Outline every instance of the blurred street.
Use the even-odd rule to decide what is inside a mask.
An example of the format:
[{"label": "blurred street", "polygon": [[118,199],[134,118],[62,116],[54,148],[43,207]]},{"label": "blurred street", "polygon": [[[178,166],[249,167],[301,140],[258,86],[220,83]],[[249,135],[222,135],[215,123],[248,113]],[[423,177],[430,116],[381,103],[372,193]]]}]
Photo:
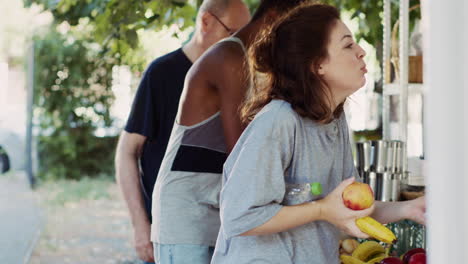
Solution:
[{"label": "blurred street", "polygon": [[0,263],[9,263],[13,264],[20,263],[26,263],[39,237],[41,229],[43,225],[43,214],[38,205],[37,196],[29,187],[25,173],[10,173],[6,175],[0,175],[0,259]]}]

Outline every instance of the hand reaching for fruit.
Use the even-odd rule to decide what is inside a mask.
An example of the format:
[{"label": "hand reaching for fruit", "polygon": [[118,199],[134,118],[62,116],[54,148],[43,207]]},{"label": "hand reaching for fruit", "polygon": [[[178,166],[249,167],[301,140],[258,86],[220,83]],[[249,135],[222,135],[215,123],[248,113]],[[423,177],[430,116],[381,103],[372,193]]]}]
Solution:
[{"label": "hand reaching for fruit", "polygon": [[426,225],[425,224],[425,217],[426,207],[425,196],[423,196],[416,199],[404,202],[405,204],[402,208],[406,211],[402,214],[405,215],[407,219],[411,220],[420,224]]}]

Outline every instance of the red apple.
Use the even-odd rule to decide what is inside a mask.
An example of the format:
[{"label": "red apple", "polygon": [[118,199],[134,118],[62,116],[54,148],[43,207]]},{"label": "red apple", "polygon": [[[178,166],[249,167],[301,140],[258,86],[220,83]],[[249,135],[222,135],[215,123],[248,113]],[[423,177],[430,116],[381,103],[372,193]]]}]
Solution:
[{"label": "red apple", "polygon": [[412,255],[409,260],[408,264],[426,264],[426,254],[424,253],[417,253],[413,255]]},{"label": "red apple", "polygon": [[373,192],[371,188],[368,184],[358,182],[354,182],[346,187],[342,195],[343,200],[345,205],[349,208],[353,210],[361,210],[366,209],[372,206],[374,202],[374,196]]},{"label": "red apple", "polygon": [[378,264],[403,264],[402,260],[398,259],[400,258],[394,257],[388,257],[384,259]]},{"label": "red apple", "polygon": [[404,264],[408,264],[410,259],[414,254],[421,253],[426,253],[425,249],[421,248],[415,248],[410,250],[405,253],[402,259]]}]

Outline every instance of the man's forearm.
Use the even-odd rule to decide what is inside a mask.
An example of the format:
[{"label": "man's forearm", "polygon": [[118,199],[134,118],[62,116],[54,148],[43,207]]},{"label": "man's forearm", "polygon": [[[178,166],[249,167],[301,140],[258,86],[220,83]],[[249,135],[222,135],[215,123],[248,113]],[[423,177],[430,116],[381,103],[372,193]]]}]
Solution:
[{"label": "man's forearm", "polygon": [[123,195],[125,201],[131,218],[132,225],[135,227],[141,226],[143,224],[149,224],[149,222],[141,190],[138,165],[138,156],[127,153],[118,151],[116,159],[116,177]]}]

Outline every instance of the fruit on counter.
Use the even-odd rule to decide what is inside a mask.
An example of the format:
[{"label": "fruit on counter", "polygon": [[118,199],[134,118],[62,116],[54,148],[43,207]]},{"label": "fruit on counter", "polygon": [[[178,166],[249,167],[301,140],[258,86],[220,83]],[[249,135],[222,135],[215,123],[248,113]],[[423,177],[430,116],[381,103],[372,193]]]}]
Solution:
[{"label": "fruit on counter", "polygon": [[[340,241],[340,258],[343,264],[378,264],[384,259],[389,257],[390,247],[385,247],[381,244],[375,241],[371,241],[369,240],[365,241],[360,244],[356,239],[348,238]],[[348,252],[350,249],[357,241],[358,245],[352,252]],[[348,251],[345,251],[343,247],[343,243],[345,248],[349,246]]]},{"label": "fruit on counter", "polygon": [[404,264],[408,264],[410,259],[414,254],[421,253],[426,253],[425,249],[421,248],[416,248],[409,250],[403,255],[402,259]]},{"label": "fruit on counter", "polygon": [[388,257],[388,255],[386,254],[381,254],[383,255],[378,255],[375,257],[366,262],[366,264],[378,264],[384,259]]},{"label": "fruit on counter", "polygon": [[360,244],[359,243],[356,239],[348,238],[346,239],[345,239],[341,242],[341,246],[345,253],[351,255]]},{"label": "fruit on counter", "polygon": [[389,229],[374,219],[370,217],[366,217],[360,218],[356,220],[356,224],[361,231],[376,239],[388,244],[392,244],[397,241],[395,234]]},{"label": "fruit on counter", "polygon": [[[388,255],[384,255],[373,258],[366,262],[352,256],[346,255],[340,255],[340,259],[343,264],[382,264],[380,263],[387,264],[402,264],[401,260],[397,258],[389,258]],[[384,262],[386,263],[380,262],[385,259],[396,259],[401,262]],[[391,260],[389,261],[393,261],[395,260]]]},{"label": "fruit on counter", "polygon": [[372,206],[374,202],[374,196],[373,192],[371,188],[368,184],[358,182],[354,182],[346,187],[342,194],[342,197],[345,205],[349,208],[353,210],[361,210],[366,209]]},{"label": "fruit on counter", "polygon": [[388,257],[384,259],[378,264],[403,264],[402,260],[396,257]]},{"label": "fruit on counter", "polygon": [[417,254],[413,254],[409,259],[408,264],[426,264],[426,254],[424,253],[415,253]]},{"label": "fruit on counter", "polygon": [[352,256],[362,261],[367,261],[375,256],[379,254],[384,254],[385,252],[385,248],[377,242],[375,241],[366,241],[362,243],[353,251]]},{"label": "fruit on counter", "polygon": [[366,262],[364,262],[352,256],[346,255],[340,255],[340,259],[343,264],[366,264]]}]

